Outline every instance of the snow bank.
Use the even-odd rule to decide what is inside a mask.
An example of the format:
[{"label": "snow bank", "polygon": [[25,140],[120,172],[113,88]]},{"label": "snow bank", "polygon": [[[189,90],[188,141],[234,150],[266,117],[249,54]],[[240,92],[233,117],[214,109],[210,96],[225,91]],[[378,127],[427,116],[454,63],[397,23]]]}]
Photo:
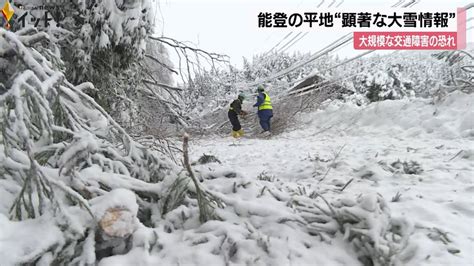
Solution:
[{"label": "snow bank", "polygon": [[363,107],[350,103],[343,103],[339,101],[329,102],[320,110],[310,115],[304,114],[298,119],[307,127],[314,128],[315,133],[327,131],[343,131],[350,135],[372,133],[403,137],[417,137],[422,134],[427,134],[439,138],[453,139],[474,137],[474,95],[460,92],[453,92],[440,102],[433,103],[429,100],[417,98],[413,99],[389,100],[373,103]]}]

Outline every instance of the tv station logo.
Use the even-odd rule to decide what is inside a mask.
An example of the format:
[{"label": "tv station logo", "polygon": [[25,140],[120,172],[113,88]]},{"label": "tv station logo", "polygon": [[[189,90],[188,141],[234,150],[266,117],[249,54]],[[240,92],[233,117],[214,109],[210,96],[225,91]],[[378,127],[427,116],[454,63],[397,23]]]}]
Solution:
[{"label": "tv station logo", "polygon": [[[58,24],[49,10],[51,10],[58,5],[67,3],[67,0],[50,0],[44,1],[44,5],[38,6],[26,5],[28,6],[23,5],[20,3],[9,0],[4,0],[3,8],[1,9],[3,22],[4,23],[0,22],[3,27],[10,30],[12,26],[17,25],[20,29],[29,25],[36,27],[48,28],[52,25],[58,26]],[[1,4],[3,0],[0,0]]]}]

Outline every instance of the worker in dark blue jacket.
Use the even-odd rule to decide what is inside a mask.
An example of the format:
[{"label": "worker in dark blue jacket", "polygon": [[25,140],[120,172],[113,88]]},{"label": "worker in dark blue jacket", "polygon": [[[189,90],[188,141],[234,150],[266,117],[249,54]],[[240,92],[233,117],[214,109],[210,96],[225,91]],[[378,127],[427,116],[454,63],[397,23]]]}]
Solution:
[{"label": "worker in dark blue jacket", "polygon": [[263,130],[262,134],[266,134],[267,135],[271,134],[270,131],[271,130],[270,121],[273,116],[272,106],[270,97],[269,96],[265,91],[264,87],[260,84],[257,89],[258,95],[256,104],[254,104],[254,107],[258,107],[258,115],[260,124]]},{"label": "worker in dark blue jacket", "polygon": [[232,125],[232,136],[235,138],[239,138],[243,136],[244,132],[241,126],[238,116],[245,116],[247,113],[243,110],[242,109],[242,104],[245,98],[245,94],[241,93],[237,96],[239,97],[231,103],[228,113],[228,117]]}]

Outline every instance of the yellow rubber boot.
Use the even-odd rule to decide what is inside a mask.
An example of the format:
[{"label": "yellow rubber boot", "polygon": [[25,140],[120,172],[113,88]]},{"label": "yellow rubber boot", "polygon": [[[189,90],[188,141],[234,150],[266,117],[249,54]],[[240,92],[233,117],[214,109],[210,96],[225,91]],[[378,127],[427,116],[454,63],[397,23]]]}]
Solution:
[{"label": "yellow rubber boot", "polygon": [[238,131],[239,137],[240,137],[244,136],[244,132],[243,129],[241,129]]},{"label": "yellow rubber boot", "polygon": [[239,132],[237,131],[233,131],[232,129],[232,137],[237,138],[239,137]]}]

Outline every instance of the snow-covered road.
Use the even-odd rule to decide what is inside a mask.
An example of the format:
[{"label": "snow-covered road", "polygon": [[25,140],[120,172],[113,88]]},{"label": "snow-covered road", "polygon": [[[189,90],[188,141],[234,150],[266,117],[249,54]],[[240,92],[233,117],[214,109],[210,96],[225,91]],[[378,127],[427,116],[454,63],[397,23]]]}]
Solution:
[{"label": "snow-covered road", "polygon": [[[474,128],[473,95],[455,94],[436,104],[423,100],[387,101],[370,105],[364,109],[351,104],[333,103],[322,110],[299,118],[300,126],[290,131],[267,140],[246,138],[236,141],[229,137],[195,140],[192,147],[192,156],[195,161],[203,154],[212,154],[221,161],[221,165],[215,163],[199,166],[197,170],[205,177],[204,183],[211,191],[218,191],[234,183],[232,179],[217,181],[209,177],[211,173],[230,169],[237,172],[239,178],[252,181],[258,187],[273,185],[288,188],[284,192],[291,198],[291,190],[317,191],[326,197],[330,202],[342,198],[352,198],[370,193],[379,193],[387,202],[392,217],[406,218],[411,229],[408,247],[404,252],[405,265],[474,265]],[[314,254],[319,255],[319,263],[330,265],[334,263],[347,264],[356,263],[347,258],[354,255],[337,238],[332,240],[333,251],[327,254],[327,248],[311,249]],[[279,261],[284,265],[288,264],[315,263],[303,254],[300,260]],[[237,197],[245,204],[253,204],[251,197],[247,198],[239,192]],[[267,228],[265,235],[278,238],[282,235]],[[342,192],[339,190],[352,180]],[[269,209],[279,207],[267,205]]]}]

